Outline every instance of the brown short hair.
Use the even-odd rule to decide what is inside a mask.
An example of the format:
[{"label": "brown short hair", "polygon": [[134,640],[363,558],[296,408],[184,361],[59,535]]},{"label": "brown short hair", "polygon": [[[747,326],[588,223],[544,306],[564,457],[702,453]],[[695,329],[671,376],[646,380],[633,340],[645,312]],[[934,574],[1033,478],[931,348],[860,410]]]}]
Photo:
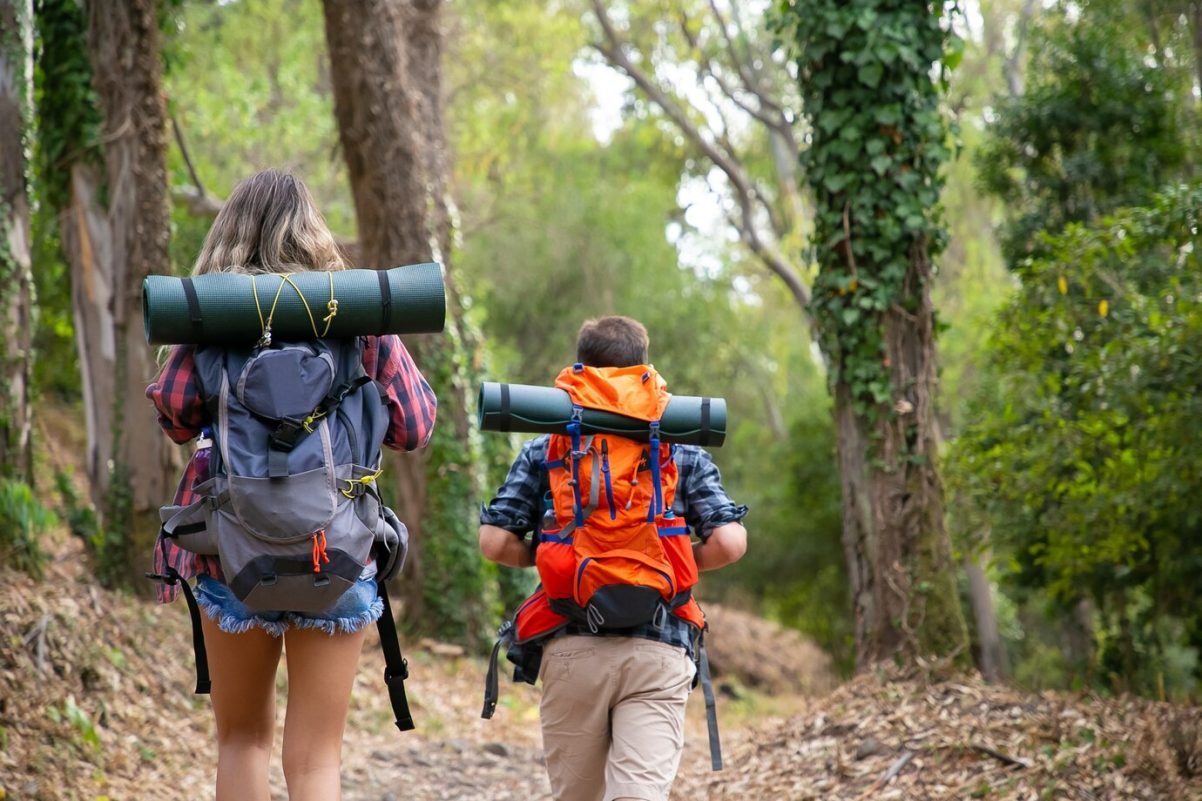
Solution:
[{"label": "brown short hair", "polygon": [[623,316],[608,316],[584,321],[580,329],[577,338],[577,360],[587,366],[600,367],[625,367],[647,363],[649,339],[646,328],[639,321]]}]

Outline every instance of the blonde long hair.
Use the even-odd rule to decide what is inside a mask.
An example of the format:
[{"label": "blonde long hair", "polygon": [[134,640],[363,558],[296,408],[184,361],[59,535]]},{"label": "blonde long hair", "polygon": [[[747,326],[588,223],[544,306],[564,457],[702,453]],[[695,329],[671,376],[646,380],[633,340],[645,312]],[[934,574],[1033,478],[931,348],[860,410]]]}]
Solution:
[{"label": "blonde long hair", "polygon": [[216,217],[193,268],[192,275],[218,272],[261,273],[285,273],[303,271],[333,271],[346,269],[346,263],[323,217],[316,207],[310,192],[299,178],[279,170],[267,169],[241,181],[235,188]]}]

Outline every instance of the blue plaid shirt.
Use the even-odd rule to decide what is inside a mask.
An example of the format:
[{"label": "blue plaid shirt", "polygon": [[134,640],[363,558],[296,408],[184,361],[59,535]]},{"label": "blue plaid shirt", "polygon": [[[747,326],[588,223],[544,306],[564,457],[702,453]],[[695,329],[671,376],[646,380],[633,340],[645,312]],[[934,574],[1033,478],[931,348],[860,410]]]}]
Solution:
[{"label": "blue plaid shirt", "polygon": [[[702,541],[708,539],[713,529],[725,524],[740,521],[747,515],[748,507],[734,504],[723,488],[719,471],[709,454],[699,446],[677,445],[675,450],[678,478],[673,510]],[[482,508],[480,522],[505,529],[524,539],[534,530],[545,509],[544,496],[549,490],[549,481],[545,467],[549,434],[525,442],[504,482],[488,505]],[[658,629],[651,624],[603,633],[607,636],[629,636],[662,642],[680,647],[692,656],[697,632],[690,624],[674,616],[668,616],[668,622]],[[565,634],[590,634],[587,627],[570,625],[561,632]]]}]

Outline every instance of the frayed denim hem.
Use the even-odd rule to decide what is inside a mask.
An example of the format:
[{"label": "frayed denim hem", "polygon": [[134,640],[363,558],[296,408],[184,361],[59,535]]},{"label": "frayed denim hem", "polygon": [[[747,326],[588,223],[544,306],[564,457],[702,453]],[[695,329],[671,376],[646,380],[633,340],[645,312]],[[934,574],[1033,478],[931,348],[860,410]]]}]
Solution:
[{"label": "frayed denim hem", "polygon": [[243,618],[230,614],[217,602],[213,600],[203,593],[196,593],[196,602],[210,620],[214,621],[222,631],[232,634],[241,634],[249,631],[254,628],[260,628],[272,637],[277,638],[283,636],[288,624],[284,621],[272,621],[257,617]]},{"label": "frayed denim hem", "polygon": [[353,616],[332,618],[315,618],[296,613],[287,613],[285,617],[287,623],[298,629],[313,629],[320,630],[331,636],[337,633],[355,633],[376,622],[383,615],[383,601],[377,597],[371,603],[368,608]]},{"label": "frayed denim hem", "polygon": [[273,637],[280,637],[290,628],[320,630],[331,636],[341,633],[356,633],[377,620],[383,615],[383,604],[373,578],[360,579],[329,608],[317,613],[308,613],[273,611],[256,613],[248,609],[234,595],[228,585],[207,576],[197,578],[196,600],[207,616],[216,623],[221,630],[233,634],[240,634],[255,628],[261,629]]}]

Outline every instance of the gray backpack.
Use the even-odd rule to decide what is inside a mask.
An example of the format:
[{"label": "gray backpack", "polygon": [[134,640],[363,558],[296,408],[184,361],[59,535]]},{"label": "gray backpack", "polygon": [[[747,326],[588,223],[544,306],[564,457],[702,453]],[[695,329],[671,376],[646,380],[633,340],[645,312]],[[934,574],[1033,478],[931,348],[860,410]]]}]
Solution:
[{"label": "gray backpack", "polygon": [[[195,365],[211,421],[210,477],[193,487],[200,499],[190,505],[161,508],[162,536],[197,554],[218,556],[226,584],[251,611],[318,612],[328,608],[373,567],[386,610],[380,621],[382,642],[397,639],[383,582],[401,569],[407,550],[408,530],[381,501],[375,483],[389,419],[380,386],[365,374],[361,339],[276,343],[252,350],[200,346],[195,352]],[[397,646],[395,664],[385,675],[390,685],[406,671]],[[203,640],[197,644],[198,688],[209,681],[199,676],[203,654]],[[191,608],[196,605],[187,584],[182,582]],[[199,617],[194,614],[194,643],[199,635]]]}]

